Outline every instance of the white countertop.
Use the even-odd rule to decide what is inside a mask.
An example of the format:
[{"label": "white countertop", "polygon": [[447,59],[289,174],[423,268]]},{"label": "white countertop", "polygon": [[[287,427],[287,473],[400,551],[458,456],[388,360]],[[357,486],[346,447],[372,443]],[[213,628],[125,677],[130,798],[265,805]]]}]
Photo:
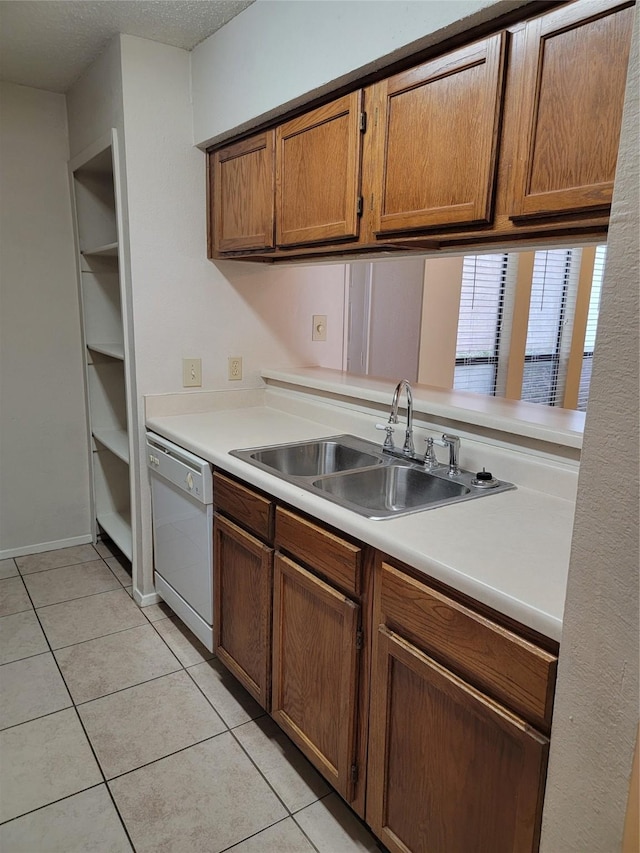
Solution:
[{"label": "white countertop", "polygon": [[[446,389],[412,383],[414,414],[421,412],[456,420],[501,432],[507,432],[538,440],[574,448],[581,448],[584,428],[585,416],[583,412],[465,391]],[[367,399],[388,406],[396,382],[375,377],[354,375],[339,370],[319,367],[262,369],[264,380],[326,392],[357,400]]]},{"label": "white countertop", "polygon": [[341,430],[264,405],[250,407],[148,418],[146,426],[228,472],[290,504],[412,566],[554,640],[560,640],[575,505],[572,501],[518,486],[517,490],[397,518],[372,521],[229,455],[229,450],[335,435]]}]

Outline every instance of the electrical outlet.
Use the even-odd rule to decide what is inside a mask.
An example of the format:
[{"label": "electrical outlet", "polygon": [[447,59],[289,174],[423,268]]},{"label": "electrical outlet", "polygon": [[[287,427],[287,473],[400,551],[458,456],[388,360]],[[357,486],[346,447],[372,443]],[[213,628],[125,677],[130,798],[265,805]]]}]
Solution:
[{"label": "electrical outlet", "polygon": [[200,387],[202,384],[202,377],[201,358],[189,358],[187,359],[183,359],[183,387]]},{"label": "electrical outlet", "polygon": [[313,315],[312,341],[327,341],[327,315]]},{"label": "electrical outlet", "polygon": [[238,356],[228,358],[228,380],[233,381],[242,380],[242,357]]}]

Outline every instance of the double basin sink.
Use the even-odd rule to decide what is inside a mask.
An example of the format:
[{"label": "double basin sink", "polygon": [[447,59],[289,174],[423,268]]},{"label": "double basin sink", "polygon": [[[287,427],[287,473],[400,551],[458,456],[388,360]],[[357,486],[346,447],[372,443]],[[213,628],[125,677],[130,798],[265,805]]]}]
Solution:
[{"label": "double basin sink", "polygon": [[417,460],[399,459],[382,451],[379,445],[351,435],[341,435],[323,439],[229,451],[233,456],[353,511],[373,519],[389,518],[468,500],[515,488],[513,484],[495,480],[477,480],[474,473],[462,470],[454,476],[449,476],[447,465],[428,471]]}]

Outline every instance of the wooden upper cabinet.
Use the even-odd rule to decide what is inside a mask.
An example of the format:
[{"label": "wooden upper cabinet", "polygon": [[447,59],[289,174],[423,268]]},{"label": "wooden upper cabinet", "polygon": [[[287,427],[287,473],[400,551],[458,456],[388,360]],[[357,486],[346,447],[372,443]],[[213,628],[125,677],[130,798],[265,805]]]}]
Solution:
[{"label": "wooden upper cabinet", "polygon": [[491,216],[502,99],[502,87],[506,35],[501,33],[382,81],[373,88],[375,134],[374,215],[373,230],[378,235],[448,226],[490,222]]},{"label": "wooden upper cabinet", "polygon": [[270,130],[211,153],[209,157],[210,199],[210,224],[211,244],[209,254],[273,248],[274,244],[274,130]]},{"label": "wooden upper cabinet", "polygon": [[361,114],[362,92],[357,91],[281,125],[276,130],[276,223],[277,245],[282,247],[344,240],[358,237],[361,154]]},{"label": "wooden upper cabinet", "polygon": [[611,202],[621,123],[633,18],[633,4],[600,0],[591,0],[569,5],[529,22],[524,29],[524,61],[520,94],[521,110],[514,184],[515,194],[512,217],[545,216],[607,208]]}]

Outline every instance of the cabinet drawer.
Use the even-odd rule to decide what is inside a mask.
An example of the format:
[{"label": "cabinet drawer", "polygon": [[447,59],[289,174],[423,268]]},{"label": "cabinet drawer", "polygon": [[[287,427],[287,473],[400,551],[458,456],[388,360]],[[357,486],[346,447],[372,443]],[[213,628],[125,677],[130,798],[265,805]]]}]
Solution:
[{"label": "cabinet drawer", "polygon": [[251,531],[264,540],[272,542],[273,530],[274,504],[271,500],[232,480],[217,472],[214,473],[213,500],[216,509],[228,515],[239,522],[242,526]]},{"label": "cabinet drawer", "polygon": [[362,548],[347,541],[312,523],[278,506],[276,513],[276,545],[284,549],[328,578],[344,591],[359,596],[361,591]]},{"label": "cabinet drawer", "polygon": [[380,616],[391,628],[431,654],[438,660],[518,713],[546,733],[550,728],[557,658],[530,642],[387,564],[382,563],[380,590]]}]

